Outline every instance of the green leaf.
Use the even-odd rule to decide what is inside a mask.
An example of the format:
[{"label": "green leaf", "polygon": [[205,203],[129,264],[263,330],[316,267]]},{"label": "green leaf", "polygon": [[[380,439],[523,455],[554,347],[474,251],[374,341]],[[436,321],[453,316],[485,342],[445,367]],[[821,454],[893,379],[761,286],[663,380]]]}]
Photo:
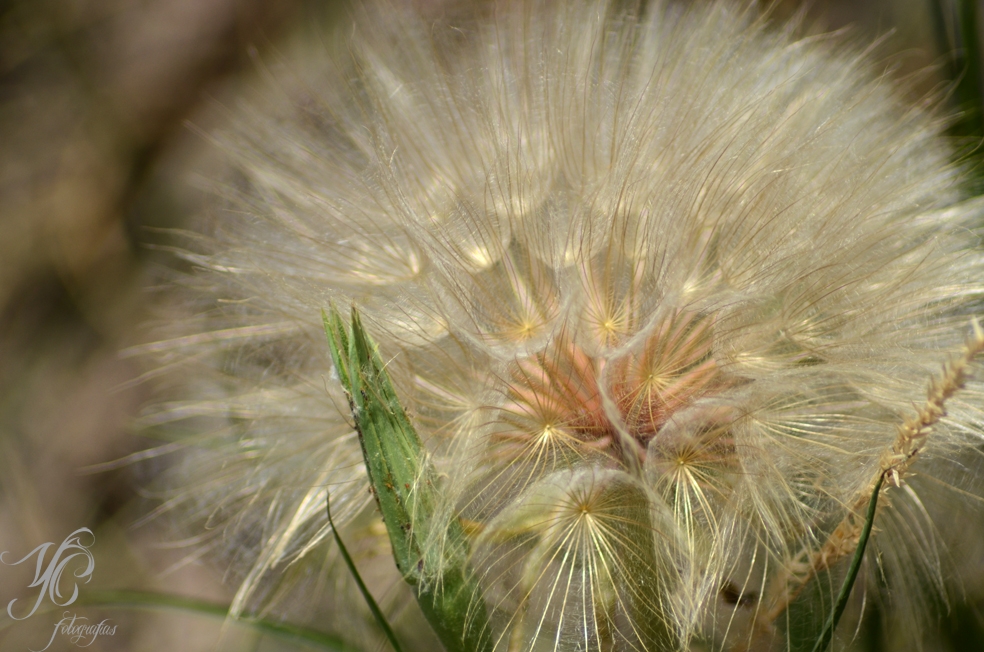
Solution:
[{"label": "green leaf", "polygon": [[330,350],[340,381],[347,394],[363,453],[368,477],[390,539],[397,568],[413,589],[424,614],[449,652],[490,652],[492,647],[486,613],[477,586],[467,572],[467,541],[457,520],[446,525],[446,545],[442,547],[439,558],[429,558],[422,552],[418,533],[442,526],[435,523],[439,479],[429,464],[422,443],[398,398],[376,348],[363,328],[357,311],[353,308],[349,329],[333,305],[323,319]]},{"label": "green leaf", "polygon": [[948,60],[948,76],[954,82],[952,99],[960,113],[949,129],[951,135],[957,140],[960,160],[969,164],[973,173],[969,189],[975,196],[984,192],[984,111],[984,92],[982,88],[980,46],[977,23],[977,0],[931,0],[931,6],[938,47]]}]

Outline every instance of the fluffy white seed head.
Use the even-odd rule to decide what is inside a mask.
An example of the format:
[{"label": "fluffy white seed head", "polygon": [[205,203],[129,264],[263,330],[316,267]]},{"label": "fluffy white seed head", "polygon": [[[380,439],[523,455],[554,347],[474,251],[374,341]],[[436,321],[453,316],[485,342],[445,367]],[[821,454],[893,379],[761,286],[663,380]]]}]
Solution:
[{"label": "fluffy white seed head", "polygon": [[[179,467],[180,502],[211,519],[247,570],[235,608],[275,595],[270,578],[309,563],[326,532],[325,487],[340,519],[357,523],[370,502],[359,445],[324,343],[321,309],[357,304],[443,480],[441,514],[464,524],[499,650],[631,650],[649,646],[655,621],[685,648],[692,639],[714,646],[758,645],[783,629],[784,601],[879,472],[886,452],[948,353],[959,351],[971,314],[982,311],[984,259],[977,244],[981,205],[961,202],[939,121],[901,102],[891,83],[833,39],[802,39],[727,2],[688,7],[654,2],[643,13],[602,2],[505,2],[483,17],[435,24],[395,7],[374,10],[336,47],[330,44],[289,65],[216,141],[230,159],[229,210],[218,212],[186,256],[205,270],[194,279],[202,318],[169,343],[151,345],[182,366],[186,399],[164,405],[147,419],[197,431],[201,447]],[[922,611],[919,595],[943,582],[932,522],[946,508],[953,467],[980,444],[984,392],[972,378],[954,398],[877,524],[878,561],[869,564],[904,610]],[[430,551],[443,547],[445,527],[422,533]],[[385,551],[384,532],[365,527],[359,532]]]}]

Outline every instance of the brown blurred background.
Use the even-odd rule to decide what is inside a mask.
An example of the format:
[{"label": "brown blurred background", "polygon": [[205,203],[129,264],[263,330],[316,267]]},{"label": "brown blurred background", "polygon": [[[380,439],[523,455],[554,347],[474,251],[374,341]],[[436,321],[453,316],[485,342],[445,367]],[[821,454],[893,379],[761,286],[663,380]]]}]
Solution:
[{"label": "brown blurred background", "polygon": [[[150,395],[152,383],[142,381],[138,359],[119,352],[140,341],[140,327],[156,294],[145,289],[156,277],[153,267],[170,265],[168,254],[147,247],[163,237],[155,229],[179,227],[205,200],[192,177],[209,173],[193,164],[208,146],[198,133],[216,121],[216,111],[294,29],[318,23],[335,10],[312,0],[0,0],[0,551],[9,551],[4,561],[18,560],[43,542],[59,543],[73,530],[86,526],[95,532],[93,580],[80,590],[126,588],[228,601],[221,574],[171,543],[178,537],[160,522],[139,520],[154,503],[140,492],[166,458],[137,465],[105,465],[155,445],[129,426]],[[829,31],[849,26],[849,39],[864,42],[888,35],[878,54],[918,99],[944,88],[943,56],[935,41],[929,0],[817,0],[809,5],[807,23]],[[117,627],[115,635],[99,637],[91,650],[211,650],[222,635],[221,621],[179,612],[144,612],[72,607],[95,623],[108,616]],[[62,609],[12,624],[3,611],[12,598],[33,602],[38,590],[27,588],[34,573],[33,560],[16,567],[0,565],[0,650],[41,649]],[[959,638],[966,619],[958,605],[950,630]],[[801,8],[801,2],[778,2],[777,13],[790,16]],[[49,650],[76,648],[66,637],[57,637]],[[939,649],[964,649],[958,638]],[[256,649],[246,638],[241,649]]]}]

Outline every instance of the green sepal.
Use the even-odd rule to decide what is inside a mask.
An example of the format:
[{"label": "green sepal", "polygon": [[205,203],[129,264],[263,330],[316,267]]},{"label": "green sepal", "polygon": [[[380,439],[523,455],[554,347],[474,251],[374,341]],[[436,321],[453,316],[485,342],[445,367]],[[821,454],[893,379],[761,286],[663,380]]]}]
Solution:
[{"label": "green sepal", "polygon": [[414,592],[424,614],[449,652],[479,652],[492,650],[491,634],[478,587],[466,571],[467,543],[459,522],[449,523],[440,559],[428,559],[422,552],[418,533],[431,531],[434,525],[439,479],[429,463],[421,441],[398,398],[376,347],[363,329],[357,310],[352,309],[351,327],[347,328],[336,308],[332,305],[323,319],[330,350],[339,379],[347,395],[364,457],[368,477],[390,539],[397,567]]}]

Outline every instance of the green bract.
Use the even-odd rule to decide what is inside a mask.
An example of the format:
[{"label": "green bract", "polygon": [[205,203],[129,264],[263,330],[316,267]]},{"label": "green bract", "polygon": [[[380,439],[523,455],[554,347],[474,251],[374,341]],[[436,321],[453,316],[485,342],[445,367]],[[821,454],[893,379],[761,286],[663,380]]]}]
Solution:
[{"label": "green bract", "polygon": [[400,403],[375,346],[363,329],[357,312],[353,307],[351,327],[347,329],[335,306],[323,318],[332,357],[341,382],[347,394],[364,456],[368,476],[390,538],[397,567],[412,587],[423,612],[449,652],[478,652],[491,649],[491,634],[477,587],[466,574],[467,545],[459,524],[452,522],[442,559],[430,560],[422,553],[417,534],[433,516],[438,480],[428,462],[419,437]]}]

